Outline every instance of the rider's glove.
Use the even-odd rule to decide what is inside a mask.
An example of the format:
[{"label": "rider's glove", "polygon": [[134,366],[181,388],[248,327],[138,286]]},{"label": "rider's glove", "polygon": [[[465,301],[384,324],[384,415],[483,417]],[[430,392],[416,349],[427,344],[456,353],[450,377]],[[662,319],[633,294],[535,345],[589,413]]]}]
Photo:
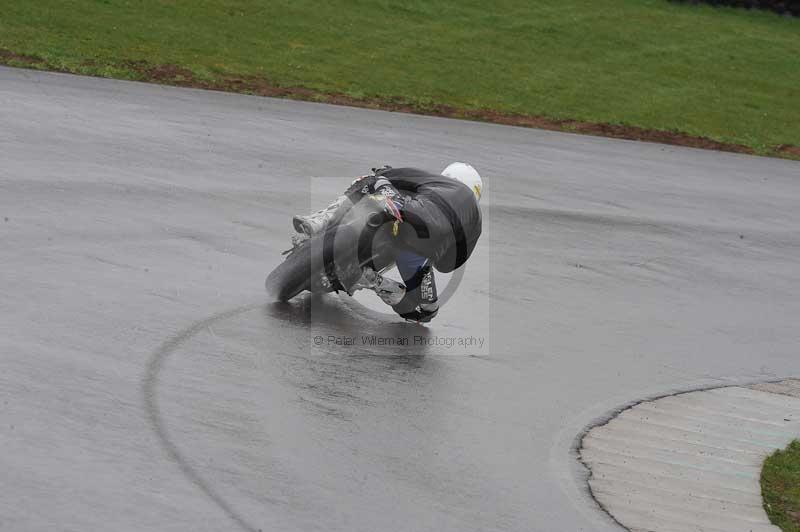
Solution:
[{"label": "rider's glove", "polygon": [[383,207],[387,214],[393,219],[402,223],[403,219],[401,213],[404,206],[404,198],[400,193],[386,178],[378,177],[370,186],[373,197],[383,198]]}]

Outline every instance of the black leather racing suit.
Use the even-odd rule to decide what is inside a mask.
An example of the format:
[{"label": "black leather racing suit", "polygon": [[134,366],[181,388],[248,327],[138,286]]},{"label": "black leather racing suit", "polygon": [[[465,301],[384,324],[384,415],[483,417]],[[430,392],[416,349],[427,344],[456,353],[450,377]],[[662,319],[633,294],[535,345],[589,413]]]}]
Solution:
[{"label": "black leather racing suit", "polygon": [[432,268],[448,274],[467,262],[482,232],[481,213],[474,193],[464,184],[454,179],[415,168],[386,168],[376,170],[375,175],[364,179],[362,187],[353,187],[348,191],[351,201],[357,201],[365,193],[382,194],[392,199],[403,218],[397,237],[396,262],[406,287],[406,294],[402,301],[392,307],[400,316],[416,321],[430,321],[438,311],[438,297]]}]

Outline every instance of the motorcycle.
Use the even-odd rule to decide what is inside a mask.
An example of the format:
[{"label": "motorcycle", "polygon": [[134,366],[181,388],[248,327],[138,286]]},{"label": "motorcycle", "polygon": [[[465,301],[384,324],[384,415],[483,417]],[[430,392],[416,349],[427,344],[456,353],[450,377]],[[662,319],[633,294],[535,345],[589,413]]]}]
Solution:
[{"label": "motorcycle", "polygon": [[392,200],[376,195],[366,195],[363,199],[340,210],[323,231],[310,237],[303,235],[293,237],[293,247],[283,253],[287,257],[266,277],[265,286],[268,294],[277,301],[287,301],[306,291],[313,293],[324,293],[344,291],[352,295],[352,288],[361,277],[363,268],[368,267],[382,274],[394,265],[394,247],[393,238],[397,233],[399,220],[386,222],[386,202]]}]

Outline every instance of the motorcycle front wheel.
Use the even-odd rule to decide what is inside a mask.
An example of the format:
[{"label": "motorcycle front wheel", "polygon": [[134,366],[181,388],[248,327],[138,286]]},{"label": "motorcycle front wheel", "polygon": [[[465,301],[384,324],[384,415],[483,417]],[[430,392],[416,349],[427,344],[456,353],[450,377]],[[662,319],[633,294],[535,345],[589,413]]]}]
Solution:
[{"label": "motorcycle front wheel", "polygon": [[285,302],[311,287],[312,261],[312,241],[307,241],[295,250],[266,277],[265,287],[268,294],[277,301]]}]

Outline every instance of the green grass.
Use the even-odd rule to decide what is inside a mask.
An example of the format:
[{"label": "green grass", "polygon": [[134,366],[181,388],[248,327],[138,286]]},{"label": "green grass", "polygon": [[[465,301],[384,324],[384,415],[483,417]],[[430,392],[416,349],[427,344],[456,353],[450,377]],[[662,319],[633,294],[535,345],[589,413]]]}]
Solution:
[{"label": "green grass", "polygon": [[[771,13],[678,4],[662,0],[499,0],[490,4],[482,0],[281,0],[0,0],[0,48],[43,58],[38,67],[119,78],[142,79],[142,73],[125,64],[125,60],[184,66],[200,80],[221,80],[228,76],[256,76],[281,87],[300,86],[327,93],[342,93],[352,97],[407,102],[423,108],[440,102],[462,109],[489,109],[504,112],[676,131],[748,146],[762,154],[781,144],[800,145],[800,21]],[[5,63],[25,64],[6,57]]]},{"label": "green grass", "polygon": [[763,466],[761,477],[761,486],[765,509],[772,523],[780,527],[783,532],[800,532],[800,440],[795,440],[784,451],[779,451],[768,457]]}]

